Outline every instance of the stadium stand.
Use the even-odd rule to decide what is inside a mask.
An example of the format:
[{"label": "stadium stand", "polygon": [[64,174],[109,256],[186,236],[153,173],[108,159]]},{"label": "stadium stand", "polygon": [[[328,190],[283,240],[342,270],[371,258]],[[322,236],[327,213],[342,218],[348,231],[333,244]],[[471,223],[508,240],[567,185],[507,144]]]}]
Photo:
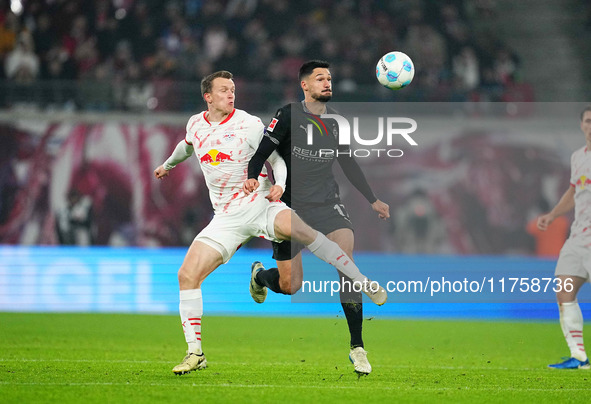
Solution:
[{"label": "stadium stand", "polygon": [[[199,102],[199,80],[208,72],[220,69],[232,70],[243,89],[254,95],[246,109],[262,111],[300,95],[293,83],[297,68],[304,59],[321,58],[332,61],[340,101],[375,101],[395,98],[404,101],[500,101],[514,98],[525,101],[532,100],[530,87],[522,83],[520,57],[492,34],[474,36],[474,21],[495,13],[495,0],[471,2],[460,0],[445,1],[417,0],[386,2],[371,0],[342,2],[333,0],[290,2],[286,0],[168,1],[143,0],[55,1],[34,0],[25,2],[0,2],[0,106],[7,108],[24,102],[51,109],[88,110],[129,110],[192,111]],[[411,54],[417,68],[413,92],[392,94],[379,88],[373,76],[377,56],[394,49],[404,49]]]}]

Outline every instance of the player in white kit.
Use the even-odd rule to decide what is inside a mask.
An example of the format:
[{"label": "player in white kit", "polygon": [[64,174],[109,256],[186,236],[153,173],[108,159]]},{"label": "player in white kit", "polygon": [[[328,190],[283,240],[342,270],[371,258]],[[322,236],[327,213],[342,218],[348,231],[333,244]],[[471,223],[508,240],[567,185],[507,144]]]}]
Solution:
[{"label": "player in white kit", "polygon": [[231,72],[220,71],[203,78],[200,89],[209,109],[189,118],[185,139],[180,142],[166,162],[154,170],[155,177],[161,179],[169,175],[169,171],[194,153],[198,158],[209,192],[214,211],[214,219],[195,237],[178,272],[180,295],[179,309],[183,330],[188,347],[187,354],[181,363],[173,368],[174,374],[182,374],[205,368],[207,363],[201,347],[201,319],[203,312],[201,285],[205,278],[220,265],[227,262],[241,245],[254,237],[261,236],[273,241],[296,240],[304,244],[313,253],[362,285],[363,291],[378,305],[384,304],[387,298],[385,290],[367,279],[338,245],[307,225],[280,200],[284,190],[287,173],[285,163],[277,152],[269,158],[277,184],[272,186],[264,171],[259,178],[261,188],[247,196],[242,190],[242,186],[247,177],[248,163],[258,147],[264,132],[264,126],[260,119],[234,107],[235,89]]},{"label": "player in white kit", "polygon": [[555,218],[575,209],[575,219],[571,227],[571,232],[560,253],[555,272],[556,277],[560,279],[557,297],[559,308],[561,328],[570,351],[571,356],[562,362],[549,365],[549,367],[559,369],[590,369],[589,360],[585,351],[583,340],[583,316],[577,300],[578,291],[585,282],[591,282],[591,105],[582,110],[580,127],[585,136],[586,145],[573,153],[571,159],[571,175],[569,188],[564,194],[552,211],[538,218],[538,229],[545,230]]}]

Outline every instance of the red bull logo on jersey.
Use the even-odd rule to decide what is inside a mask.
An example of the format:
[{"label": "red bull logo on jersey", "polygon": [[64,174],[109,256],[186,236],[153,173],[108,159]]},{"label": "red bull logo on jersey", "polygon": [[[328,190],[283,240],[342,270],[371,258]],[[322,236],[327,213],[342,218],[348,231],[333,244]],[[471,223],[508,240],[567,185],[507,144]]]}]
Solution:
[{"label": "red bull logo on jersey", "polygon": [[216,166],[225,161],[234,161],[231,156],[227,154],[214,149],[212,149],[202,156],[200,158],[200,162],[204,164],[211,164],[212,166]]},{"label": "red bull logo on jersey", "polygon": [[584,189],[588,186],[591,185],[591,178],[589,178],[583,175],[576,181],[576,187],[579,188]]}]

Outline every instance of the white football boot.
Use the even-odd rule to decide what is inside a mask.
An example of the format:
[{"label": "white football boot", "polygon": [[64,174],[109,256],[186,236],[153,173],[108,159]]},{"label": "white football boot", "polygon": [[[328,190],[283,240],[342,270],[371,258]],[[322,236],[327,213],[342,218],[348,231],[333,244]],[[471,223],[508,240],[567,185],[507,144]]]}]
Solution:
[{"label": "white football boot", "polygon": [[372,369],[370,364],[367,359],[367,351],[365,351],[363,347],[357,347],[350,350],[349,359],[353,363],[355,371],[360,374],[367,374],[371,373]]},{"label": "white football boot", "polygon": [[203,353],[199,355],[195,353],[187,353],[183,360],[179,365],[175,366],[172,370],[176,375],[182,375],[190,372],[194,370],[198,370],[205,369],[207,365],[206,359]]}]

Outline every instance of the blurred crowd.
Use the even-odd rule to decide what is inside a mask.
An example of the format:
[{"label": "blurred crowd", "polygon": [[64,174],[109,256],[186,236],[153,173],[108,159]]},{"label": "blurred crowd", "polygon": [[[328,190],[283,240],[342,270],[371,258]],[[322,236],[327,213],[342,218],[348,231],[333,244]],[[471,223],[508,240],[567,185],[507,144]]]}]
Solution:
[{"label": "blurred crowd", "polygon": [[[491,35],[473,35],[474,18],[496,13],[495,0],[406,0],[390,1],[368,0],[349,1],[325,0],[94,0],[0,0],[0,80],[25,86],[40,82],[75,82],[79,85],[96,83],[87,87],[86,105],[76,107],[92,109],[154,109],[176,83],[198,83],[203,76],[220,69],[231,70],[239,81],[279,88],[279,98],[292,99],[300,95],[295,82],[299,65],[309,58],[323,58],[332,63],[337,94],[363,97],[367,101],[376,95],[375,65],[380,56],[392,50],[401,50],[410,55],[416,66],[414,91],[405,93],[415,101],[502,100],[509,87],[520,82],[519,57]],[[73,101],[66,87],[61,87],[60,102]],[[172,101],[169,107],[183,109]]]}]

